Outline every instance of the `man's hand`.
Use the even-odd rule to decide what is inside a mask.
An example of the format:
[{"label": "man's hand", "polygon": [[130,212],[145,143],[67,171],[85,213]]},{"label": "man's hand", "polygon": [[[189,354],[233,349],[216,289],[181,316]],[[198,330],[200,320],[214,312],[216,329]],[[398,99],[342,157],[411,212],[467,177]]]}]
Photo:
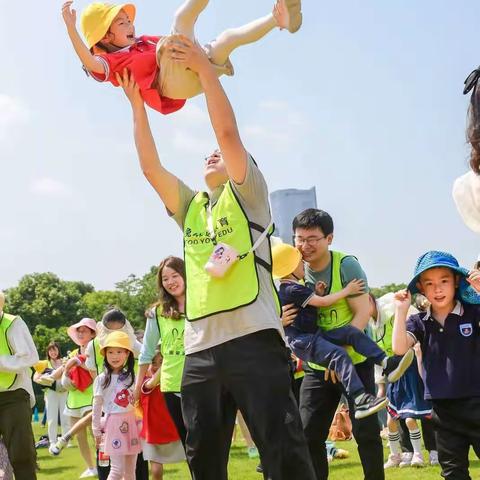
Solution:
[{"label": "man's hand", "polygon": [[326,382],[330,381],[334,384],[336,384],[338,380],[338,378],[334,370],[332,370],[326,369],[324,375],[324,379]]},{"label": "man's hand", "polygon": [[282,314],[281,318],[283,327],[286,327],[292,324],[296,317],[298,313],[298,308],[293,304],[288,304],[283,306],[282,307]]},{"label": "man's hand", "polygon": [[467,278],[467,280],[470,284],[476,291],[480,293],[480,270],[471,270]]},{"label": "man's hand", "polygon": [[127,97],[131,104],[133,109],[138,108],[144,108],[144,102],[139,89],[138,85],[135,81],[132,73],[131,75],[125,67],[122,74],[116,73],[116,78],[119,84],[123,89]]},{"label": "man's hand", "polygon": [[204,49],[196,43],[191,41],[189,38],[183,35],[176,35],[171,37],[169,41],[166,44],[167,53],[174,62],[182,63],[191,70],[199,74],[207,69],[213,69],[210,61]]},{"label": "man's hand", "polygon": [[76,10],[70,8],[73,3],[73,0],[72,0],[65,2],[62,7],[62,16],[64,21],[67,28],[67,30],[75,29],[76,27]]}]

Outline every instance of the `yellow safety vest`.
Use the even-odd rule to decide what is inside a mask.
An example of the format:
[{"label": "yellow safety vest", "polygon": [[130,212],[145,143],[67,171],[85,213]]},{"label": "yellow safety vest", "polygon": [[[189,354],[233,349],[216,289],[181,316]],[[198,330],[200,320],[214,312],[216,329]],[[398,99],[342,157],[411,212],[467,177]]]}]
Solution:
[{"label": "yellow safety vest", "polygon": [[[3,313],[0,319],[0,355],[13,355],[14,353],[12,350],[7,337],[7,333],[12,324],[16,317],[16,316]],[[0,386],[6,390],[12,387],[17,377],[16,373],[6,372],[0,372]]]},{"label": "yellow safety vest", "polygon": [[[207,210],[210,200],[207,192],[198,192],[192,200],[188,208],[184,223],[184,253],[186,273],[186,317],[188,321],[195,321],[218,313],[232,311],[255,302],[259,293],[259,280],[257,270],[257,262],[271,273],[271,260],[268,264],[252,252],[235,262],[222,278],[215,278],[209,275],[204,268],[213,250],[214,245],[208,231]],[[249,221],[229,182],[227,181],[216,203],[211,208],[212,221],[217,243],[222,242],[232,247],[242,256],[248,252],[253,245],[252,230],[263,232],[265,228]],[[272,278],[272,292],[280,313],[280,306]]]}]

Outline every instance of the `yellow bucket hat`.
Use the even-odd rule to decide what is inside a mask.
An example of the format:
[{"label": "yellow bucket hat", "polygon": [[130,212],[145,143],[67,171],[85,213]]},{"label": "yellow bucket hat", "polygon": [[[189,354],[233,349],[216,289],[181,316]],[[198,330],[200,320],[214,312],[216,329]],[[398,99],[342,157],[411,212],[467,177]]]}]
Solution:
[{"label": "yellow bucket hat", "polygon": [[298,249],[288,244],[282,243],[275,245],[272,249],[272,271],[274,279],[279,279],[291,274],[297,267],[302,258],[302,256]]},{"label": "yellow bucket hat", "polygon": [[80,22],[80,26],[89,48],[91,48],[96,44],[106,35],[113,21],[120,11],[124,10],[132,23],[134,21],[136,13],[136,7],[132,4],[119,4],[119,5],[95,2],[87,6],[82,13]]},{"label": "yellow bucket hat", "polygon": [[106,338],[105,342],[100,350],[100,354],[105,357],[106,349],[110,347],[114,347],[123,348],[128,350],[133,353],[133,349],[128,334],[122,331],[116,331],[109,334]]}]

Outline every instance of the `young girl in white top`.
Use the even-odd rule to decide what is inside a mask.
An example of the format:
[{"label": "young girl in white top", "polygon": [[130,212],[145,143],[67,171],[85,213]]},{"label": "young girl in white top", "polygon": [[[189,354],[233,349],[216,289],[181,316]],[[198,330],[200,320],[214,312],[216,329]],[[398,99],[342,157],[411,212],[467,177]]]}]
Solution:
[{"label": "young girl in white top", "polygon": [[[92,424],[97,447],[101,448],[105,454],[110,456],[111,467],[108,480],[134,480],[137,455],[141,450],[141,446],[133,399],[133,393],[135,381],[133,348],[129,336],[120,330],[108,335],[100,352],[105,358],[104,365],[104,371],[95,379],[94,386],[93,411]],[[102,411],[105,415],[102,420]]]}]

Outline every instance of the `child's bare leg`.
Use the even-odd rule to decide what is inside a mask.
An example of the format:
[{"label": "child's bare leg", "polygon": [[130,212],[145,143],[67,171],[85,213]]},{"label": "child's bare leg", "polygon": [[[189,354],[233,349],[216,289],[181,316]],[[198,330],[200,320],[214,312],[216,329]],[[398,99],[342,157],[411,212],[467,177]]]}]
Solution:
[{"label": "child's bare leg", "polygon": [[88,442],[87,433],[87,428],[82,428],[76,432],[77,434],[77,439],[81,455],[83,458],[88,468],[94,468],[94,463],[93,465],[92,457]]},{"label": "child's bare leg", "polygon": [[243,26],[226,30],[219,35],[216,39],[211,42],[211,48],[209,52],[212,63],[219,65],[224,65],[232,51],[240,46],[258,41],[276,27],[277,23],[272,13],[268,15],[253,21]]},{"label": "child's bare leg", "polygon": [[194,38],[194,27],[199,14],[204,10],[207,5],[209,0],[186,0],[179,8],[176,12],[174,18],[174,22],[172,28],[172,33],[178,34],[182,34],[193,40]]},{"label": "child's bare leg", "polygon": [[77,434],[80,431],[85,429],[91,424],[92,418],[92,412],[88,412],[85,416],[78,420],[70,429],[67,434],[70,438]]},{"label": "child's bare leg", "polygon": [[211,60],[214,64],[221,65],[225,64],[231,52],[239,46],[255,42],[259,40],[276,27],[283,28],[287,28],[292,32],[297,31],[301,24],[300,0],[277,0],[272,13],[240,27],[229,29],[220,34],[211,44],[211,48],[209,52]]}]

